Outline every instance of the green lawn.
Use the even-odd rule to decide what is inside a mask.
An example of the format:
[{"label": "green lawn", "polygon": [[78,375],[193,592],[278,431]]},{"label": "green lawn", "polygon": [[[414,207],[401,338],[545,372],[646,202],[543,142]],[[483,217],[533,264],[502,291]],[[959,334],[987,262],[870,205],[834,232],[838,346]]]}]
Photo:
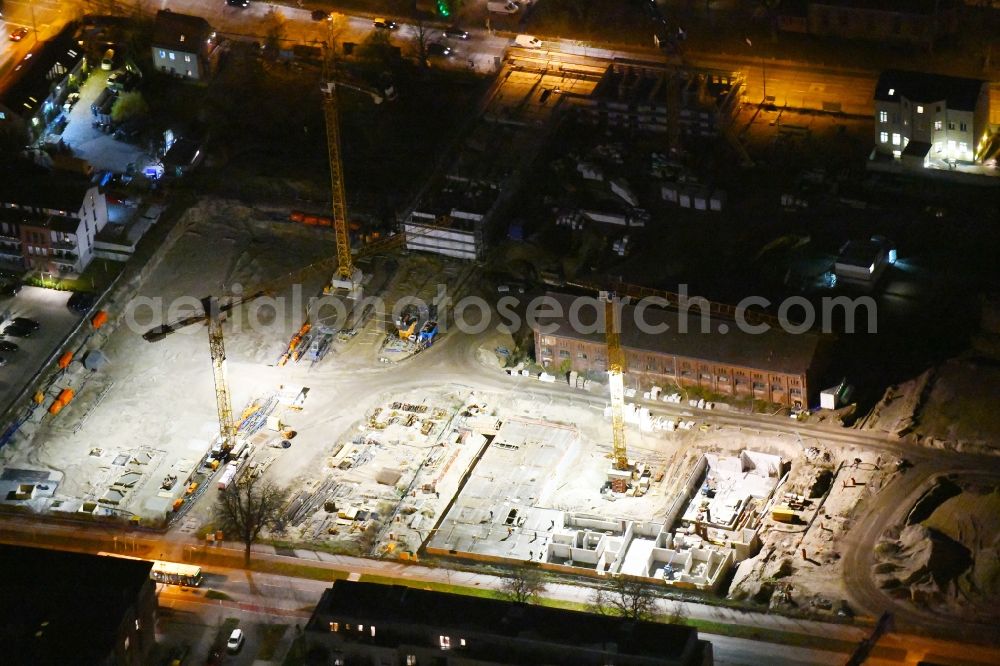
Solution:
[{"label": "green lawn", "polygon": [[274,658],[276,650],[281,639],[287,631],[289,625],[283,624],[267,625],[260,626],[261,639],[257,659],[262,660],[270,660]]},{"label": "green lawn", "polygon": [[102,293],[120,273],[124,267],[124,263],[103,259],[94,259],[79,277],[73,279],[61,277],[46,273],[39,277],[29,278],[26,284],[52,289],[66,291],[86,291],[98,293]]}]

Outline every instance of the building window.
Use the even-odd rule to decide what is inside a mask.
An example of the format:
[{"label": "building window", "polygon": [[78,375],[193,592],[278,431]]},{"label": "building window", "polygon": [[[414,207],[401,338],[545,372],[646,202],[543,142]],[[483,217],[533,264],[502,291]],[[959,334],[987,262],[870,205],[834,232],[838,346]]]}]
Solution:
[{"label": "building window", "polygon": [[583,352],[578,352],[577,357],[579,359],[583,360],[587,360],[587,354]]},{"label": "building window", "polygon": [[879,121],[883,123],[889,122],[888,121],[888,112],[884,110],[880,110],[879,113]]},{"label": "building window", "polygon": [[192,62],[191,61],[191,56],[189,55],[185,55],[184,57],[184,61],[188,63]]},{"label": "building window", "polygon": [[189,69],[187,70],[186,71],[186,76],[191,77],[193,76],[193,71]]},{"label": "building window", "polygon": [[449,636],[439,635],[439,645],[442,650],[449,650],[451,646],[450,638]]},{"label": "building window", "polygon": [[174,52],[169,52],[168,56],[171,61],[175,60],[176,58],[176,56]]},{"label": "building window", "polygon": [[898,147],[901,143],[901,135],[898,133],[893,133],[892,136],[892,144]]},{"label": "building window", "polygon": [[338,622],[331,622],[330,625],[330,631],[340,631],[340,623]]},{"label": "building window", "polygon": [[135,621],[135,627],[136,631],[140,631],[141,629],[140,619],[139,621],[138,617]]},{"label": "building window", "polygon": [[765,385],[763,382],[755,381],[751,387],[755,390],[763,390],[765,389]]},{"label": "building window", "polygon": [[159,57],[162,59],[166,57],[166,53],[165,50],[160,50],[159,53]]},{"label": "building window", "polygon": [[963,122],[964,123],[960,123],[960,131],[965,132],[967,131],[967,124]]},{"label": "building window", "polygon": [[941,113],[942,109],[943,108],[939,105],[937,106],[936,107],[936,111],[937,113]]},{"label": "building window", "polygon": [[417,659],[416,655],[406,655],[406,666],[417,666]]},{"label": "building window", "polygon": [[968,151],[968,144],[965,142],[959,142],[959,151],[960,155],[965,155]]},{"label": "building window", "polygon": [[462,647],[466,647],[466,639],[462,638],[461,640],[460,638],[460,646]]},{"label": "building window", "polygon": [[371,626],[370,629],[370,636],[373,637],[375,636],[376,632],[376,630],[374,626]]},{"label": "building window", "polygon": [[124,651],[128,651],[130,647],[130,637],[126,635],[124,642]]},{"label": "building window", "polygon": [[880,132],[880,143],[887,143],[889,140],[889,136],[888,132],[884,131]]},{"label": "building window", "polygon": [[711,373],[702,372],[700,375],[700,379],[708,381],[712,381],[713,377],[712,377]]},{"label": "building window", "polygon": [[570,353],[566,350],[560,350],[559,353],[559,357],[565,359],[571,358],[570,357]]},{"label": "building window", "polygon": [[934,126],[933,126],[935,131],[939,131],[942,130],[943,125],[942,121],[938,120],[934,121]]},{"label": "building window", "polygon": [[924,108],[922,105],[918,105],[916,108],[918,114],[923,114],[924,110]]},{"label": "building window", "polygon": [[948,128],[948,130],[954,130],[955,128],[955,123],[953,122],[949,122],[947,126]]}]

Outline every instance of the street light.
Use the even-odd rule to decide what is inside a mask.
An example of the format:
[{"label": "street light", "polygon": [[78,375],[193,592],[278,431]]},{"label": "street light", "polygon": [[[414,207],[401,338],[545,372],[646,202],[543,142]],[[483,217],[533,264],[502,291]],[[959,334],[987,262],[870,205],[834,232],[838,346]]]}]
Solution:
[{"label": "street light", "polygon": [[[766,88],[766,62],[762,53],[761,57],[762,77],[762,88],[763,86],[762,104],[767,101]],[[745,37],[746,42],[752,49],[753,45],[751,40],[749,37]]]}]

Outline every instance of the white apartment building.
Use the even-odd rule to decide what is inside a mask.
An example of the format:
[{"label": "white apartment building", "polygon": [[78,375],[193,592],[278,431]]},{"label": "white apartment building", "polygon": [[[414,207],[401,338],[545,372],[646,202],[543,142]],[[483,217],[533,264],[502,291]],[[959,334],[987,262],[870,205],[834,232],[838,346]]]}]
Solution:
[{"label": "white apartment building", "polygon": [[989,126],[989,92],[987,83],[981,80],[899,70],[886,70],[879,76],[874,96],[876,149],[879,153],[890,154],[914,165],[927,166],[933,161],[974,163],[979,160],[988,138]]},{"label": "white apartment building", "polygon": [[210,25],[204,18],[177,13],[162,9],[156,15],[151,49],[155,68],[162,72],[190,80],[204,80],[209,75],[210,55],[214,47],[214,33]]},{"label": "white apartment building", "polygon": [[106,198],[99,188],[83,178],[35,173],[26,173],[0,182],[0,263],[12,268],[59,275],[79,275],[94,257],[95,236],[109,222]]}]

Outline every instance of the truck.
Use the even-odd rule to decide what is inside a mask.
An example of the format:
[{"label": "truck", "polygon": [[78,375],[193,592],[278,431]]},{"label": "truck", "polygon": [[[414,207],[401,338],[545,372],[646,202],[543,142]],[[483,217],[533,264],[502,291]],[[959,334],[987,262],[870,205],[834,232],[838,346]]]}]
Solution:
[{"label": "truck", "polygon": [[396,322],[397,333],[400,340],[408,340],[414,335],[419,319],[419,309],[414,305],[410,304],[405,307]]},{"label": "truck", "polygon": [[218,486],[219,490],[224,490],[235,480],[238,470],[238,465],[234,462],[230,462],[224,469],[218,481]]},{"label": "truck", "polygon": [[117,93],[106,86],[91,105],[91,110],[93,115],[97,116],[108,100],[112,98],[116,97]]},{"label": "truck", "polygon": [[520,4],[515,0],[500,0],[498,1],[487,1],[487,7],[489,12],[507,14],[515,14],[520,8]]}]

